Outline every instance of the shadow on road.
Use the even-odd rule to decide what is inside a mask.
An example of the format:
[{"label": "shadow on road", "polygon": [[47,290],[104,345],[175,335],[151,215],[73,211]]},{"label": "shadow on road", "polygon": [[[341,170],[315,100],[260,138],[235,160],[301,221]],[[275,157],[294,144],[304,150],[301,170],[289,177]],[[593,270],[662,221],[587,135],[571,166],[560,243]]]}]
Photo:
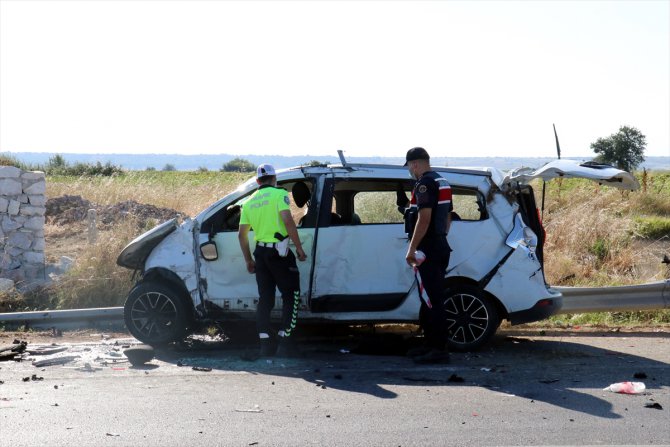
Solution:
[{"label": "shadow on road", "polygon": [[[420,342],[420,338],[411,333],[351,331],[347,333],[328,334],[310,331],[298,337],[305,356],[294,359],[273,358],[269,359],[254,358],[255,340],[223,341],[196,340],[157,351],[157,359],[187,368],[193,367],[226,371],[242,371],[254,374],[302,379],[319,387],[369,395],[384,399],[397,398],[400,386],[429,386],[433,387],[468,386],[487,388],[493,393],[524,398],[534,402],[541,402],[603,418],[617,419],[622,417],[612,411],[611,396],[603,388],[614,382],[638,380],[633,376],[644,372],[648,393],[670,384],[670,370],[667,363],[627,352],[626,340],[638,336],[634,334],[574,334],[537,338],[522,333],[500,334],[483,350],[473,353],[452,353],[450,363],[446,365],[416,365],[404,355],[408,348]],[[668,339],[670,334],[645,332],[641,336]]]}]

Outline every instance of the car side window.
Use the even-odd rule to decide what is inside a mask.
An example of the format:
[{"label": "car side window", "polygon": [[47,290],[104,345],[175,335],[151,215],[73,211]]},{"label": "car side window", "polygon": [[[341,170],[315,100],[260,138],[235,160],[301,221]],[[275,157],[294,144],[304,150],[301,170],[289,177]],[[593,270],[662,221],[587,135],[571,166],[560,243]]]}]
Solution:
[{"label": "car side window", "polygon": [[354,212],[361,221],[358,223],[373,224],[403,223],[403,216],[398,210],[396,203],[396,191],[363,191],[357,193],[354,197]]},{"label": "car side window", "polygon": [[200,231],[202,233],[207,233],[211,235],[221,232],[234,232],[238,231],[241,212],[241,206],[244,201],[247,200],[251,193],[250,193],[218,211],[203,222]]},{"label": "car side window", "polygon": [[[410,180],[335,178],[332,196],[332,206],[330,223],[326,226],[349,225],[386,224],[403,224],[403,209],[408,206],[414,181]],[[469,221],[480,221],[488,218],[484,195],[475,188],[451,185],[453,206],[452,220]]]},{"label": "car side window", "polygon": [[372,179],[360,179],[344,178],[335,180],[332,199],[333,211],[330,225],[359,225],[382,224],[403,224],[403,214],[399,210],[399,193],[403,198],[403,203],[409,202],[408,197],[413,184],[412,180]]},{"label": "car side window", "polygon": [[486,211],[486,207],[483,195],[476,190],[472,189],[462,188],[452,185],[452,197],[453,209],[452,220],[473,221],[485,220],[488,216]]},{"label": "car side window", "polygon": [[[290,201],[291,212],[296,225],[305,227],[314,226],[310,219],[309,214],[311,207],[311,200],[314,188],[312,180],[298,181],[293,180],[288,182],[282,182],[277,186],[287,190]],[[201,233],[215,234],[221,232],[238,232],[242,205],[251,195],[255,191],[251,191],[246,195],[218,211],[204,222],[201,228]]]}]

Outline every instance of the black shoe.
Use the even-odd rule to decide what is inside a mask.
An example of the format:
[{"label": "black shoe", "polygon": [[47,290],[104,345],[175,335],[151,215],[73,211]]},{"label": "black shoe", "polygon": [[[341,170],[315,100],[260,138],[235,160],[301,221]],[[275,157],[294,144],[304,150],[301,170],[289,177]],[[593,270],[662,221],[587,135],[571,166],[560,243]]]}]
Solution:
[{"label": "black shoe", "polygon": [[445,350],[441,350],[433,348],[425,354],[416,356],[413,359],[415,363],[420,364],[444,364],[449,363],[449,352]]},{"label": "black shoe", "polygon": [[262,357],[271,357],[275,356],[277,349],[277,345],[269,337],[264,339],[260,339],[260,343],[259,356]]},{"label": "black shoe", "polygon": [[276,352],[276,357],[291,358],[295,358],[303,356],[301,352],[297,347],[294,340],[293,340],[288,337],[279,337],[279,345]]}]

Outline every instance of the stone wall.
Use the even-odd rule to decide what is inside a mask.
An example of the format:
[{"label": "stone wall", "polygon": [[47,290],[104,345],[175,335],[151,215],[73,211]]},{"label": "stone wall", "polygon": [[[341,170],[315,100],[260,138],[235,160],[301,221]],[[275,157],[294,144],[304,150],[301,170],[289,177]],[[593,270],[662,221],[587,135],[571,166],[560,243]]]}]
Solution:
[{"label": "stone wall", "polygon": [[16,282],[18,286],[29,286],[45,279],[45,244],[44,231],[46,204],[46,187],[45,174],[41,172],[26,172],[12,166],[0,166],[0,278],[7,278]]}]

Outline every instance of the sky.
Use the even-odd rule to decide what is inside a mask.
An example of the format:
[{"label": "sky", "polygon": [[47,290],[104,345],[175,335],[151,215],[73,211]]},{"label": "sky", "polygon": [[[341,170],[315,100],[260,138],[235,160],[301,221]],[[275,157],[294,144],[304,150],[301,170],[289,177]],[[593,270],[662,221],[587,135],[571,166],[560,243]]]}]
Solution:
[{"label": "sky", "polygon": [[550,157],[556,154],[552,124],[556,125],[563,156],[591,156],[590,143],[617,132],[621,124],[637,127],[647,138],[646,156],[670,156],[670,0],[642,1],[366,1],[256,1],[0,0],[0,152],[322,155],[334,156],[339,148],[349,156],[403,156],[410,147],[423,146],[435,157],[471,156]]}]

